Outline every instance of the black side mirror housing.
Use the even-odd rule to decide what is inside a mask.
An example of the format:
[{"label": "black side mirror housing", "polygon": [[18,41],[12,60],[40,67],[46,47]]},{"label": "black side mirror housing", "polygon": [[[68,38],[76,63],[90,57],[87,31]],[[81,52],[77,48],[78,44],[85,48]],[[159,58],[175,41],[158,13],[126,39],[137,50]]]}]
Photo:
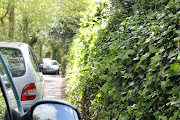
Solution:
[{"label": "black side mirror housing", "polygon": [[71,104],[68,103],[68,102],[57,100],[39,100],[27,111],[25,115],[19,117],[21,118],[18,119],[25,120],[35,120],[39,119],[39,120],[43,119],[47,119],[64,120],[81,120],[80,114],[76,107]]},{"label": "black side mirror housing", "polygon": [[43,69],[43,64],[39,64],[39,69],[41,73]]}]

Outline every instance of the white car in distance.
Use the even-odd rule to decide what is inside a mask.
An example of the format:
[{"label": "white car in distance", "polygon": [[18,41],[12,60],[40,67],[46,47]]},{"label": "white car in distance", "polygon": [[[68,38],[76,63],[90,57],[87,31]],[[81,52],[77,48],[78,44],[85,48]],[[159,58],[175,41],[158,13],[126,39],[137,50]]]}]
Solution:
[{"label": "white car in distance", "polygon": [[48,58],[44,58],[43,61],[43,67],[42,72],[43,74],[48,73],[52,73],[59,74],[60,66],[61,66],[56,60],[52,60]]}]

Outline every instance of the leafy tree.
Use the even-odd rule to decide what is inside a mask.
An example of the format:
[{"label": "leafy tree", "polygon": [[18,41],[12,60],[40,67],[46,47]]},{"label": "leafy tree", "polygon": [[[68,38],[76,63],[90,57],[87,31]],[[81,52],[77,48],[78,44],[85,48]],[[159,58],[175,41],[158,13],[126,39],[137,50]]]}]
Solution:
[{"label": "leafy tree", "polygon": [[[88,6],[88,1],[80,0],[69,0],[65,1],[61,0],[59,1],[55,1],[57,2],[56,6],[58,13],[53,16],[56,21],[52,24],[54,24],[49,30],[49,37],[51,41],[50,42],[51,47],[52,51],[52,58],[55,59],[60,59],[60,63],[61,61],[63,68],[62,68],[65,72],[66,64],[66,60],[68,51],[71,44],[74,36],[77,32],[79,27],[80,21],[83,15],[83,12],[87,9],[86,6]],[[61,52],[56,52],[59,51]]]}]

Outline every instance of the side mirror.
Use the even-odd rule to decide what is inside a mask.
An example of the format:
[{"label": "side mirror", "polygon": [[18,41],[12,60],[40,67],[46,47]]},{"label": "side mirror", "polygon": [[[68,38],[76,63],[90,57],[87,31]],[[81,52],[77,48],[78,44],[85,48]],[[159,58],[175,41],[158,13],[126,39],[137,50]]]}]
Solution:
[{"label": "side mirror", "polygon": [[27,118],[25,119],[30,118],[29,120],[81,120],[80,114],[77,109],[77,108],[67,102],[63,101],[55,100],[41,100],[37,102],[30,108],[30,110],[20,119]]},{"label": "side mirror", "polygon": [[43,69],[43,64],[40,64],[39,67],[40,73]]},{"label": "side mirror", "polygon": [[78,117],[77,112],[72,108],[70,106],[58,104],[56,103],[43,103],[45,104],[41,104],[35,107],[35,109],[33,111],[32,116],[33,120],[39,120],[37,119],[42,120],[79,120]]}]

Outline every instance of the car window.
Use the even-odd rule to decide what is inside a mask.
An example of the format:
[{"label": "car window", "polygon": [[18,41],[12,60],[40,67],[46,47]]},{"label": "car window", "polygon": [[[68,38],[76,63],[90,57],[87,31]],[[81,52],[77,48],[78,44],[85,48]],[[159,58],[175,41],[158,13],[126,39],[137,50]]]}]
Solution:
[{"label": "car window", "polygon": [[51,65],[58,65],[58,62],[56,61],[47,61],[45,62],[44,63],[44,64]]},{"label": "car window", "polygon": [[53,61],[53,62],[48,63],[51,65],[57,65],[57,63]]},{"label": "car window", "polygon": [[0,119],[3,119],[5,116],[5,110],[7,110],[7,108],[5,100],[2,92],[0,88]]},{"label": "car window", "polygon": [[59,64],[55,61],[50,64],[54,65],[58,65]]},{"label": "car window", "polygon": [[39,69],[36,57],[34,54],[34,53],[31,47],[29,47],[29,54],[31,62],[33,66],[36,71],[39,71]]},{"label": "car window", "polygon": [[8,99],[10,104],[10,107],[17,111],[18,111],[17,103],[15,98],[13,90],[9,81],[10,81],[8,76],[7,76],[6,72],[3,67],[2,62],[0,62],[0,76],[2,81],[4,82],[6,90],[5,88],[5,90],[7,94]]},{"label": "car window", "polygon": [[20,50],[12,48],[5,48],[1,47],[0,50],[1,53],[6,63],[6,64],[8,67],[13,77],[19,77],[24,75],[25,73],[25,65],[23,56]]}]

